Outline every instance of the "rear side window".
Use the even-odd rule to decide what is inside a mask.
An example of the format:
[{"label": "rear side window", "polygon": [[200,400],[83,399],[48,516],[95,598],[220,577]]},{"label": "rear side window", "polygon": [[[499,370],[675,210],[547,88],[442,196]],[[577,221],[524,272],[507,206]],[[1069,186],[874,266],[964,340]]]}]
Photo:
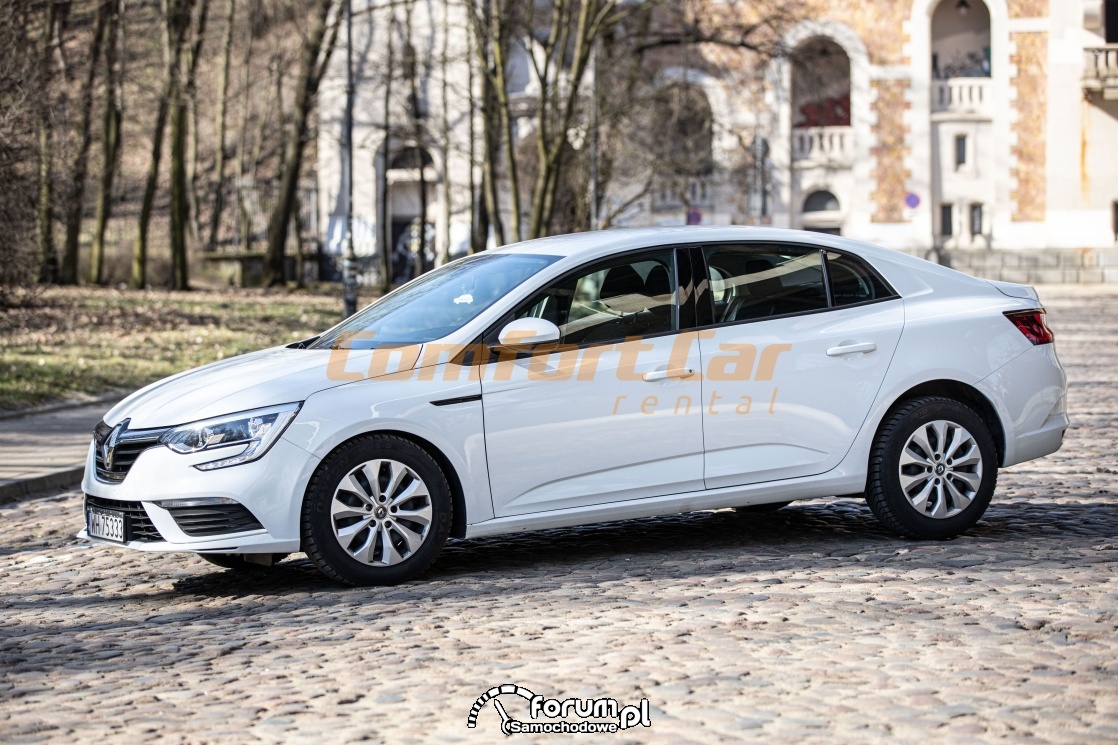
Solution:
[{"label": "rear side window", "polygon": [[891,297],[895,294],[865,265],[857,258],[844,254],[828,251],[826,255],[827,271],[833,298],[833,305],[838,307],[872,301]]},{"label": "rear side window", "polygon": [[718,246],[704,249],[714,307],[715,323],[733,323],[825,309],[828,305],[820,252],[815,249],[784,246]]}]

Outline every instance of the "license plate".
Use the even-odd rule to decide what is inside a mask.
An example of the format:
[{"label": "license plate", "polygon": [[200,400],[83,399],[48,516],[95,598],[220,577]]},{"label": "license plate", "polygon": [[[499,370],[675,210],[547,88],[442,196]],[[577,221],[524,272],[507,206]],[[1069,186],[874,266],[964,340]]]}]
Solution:
[{"label": "license plate", "polygon": [[125,513],[91,507],[87,511],[87,532],[90,537],[121,543],[125,543]]}]

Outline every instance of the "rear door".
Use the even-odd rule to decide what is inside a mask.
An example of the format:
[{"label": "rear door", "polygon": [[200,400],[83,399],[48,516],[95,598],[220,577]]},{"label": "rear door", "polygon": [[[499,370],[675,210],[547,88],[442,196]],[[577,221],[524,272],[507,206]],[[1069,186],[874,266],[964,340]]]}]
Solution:
[{"label": "rear door", "polygon": [[700,345],[704,376],[703,382],[705,459],[704,476],[707,489],[813,475],[832,469],[843,459],[866,418],[890,364],[903,327],[903,303],[860,257],[804,245],[735,244],[707,246],[692,252],[711,285],[700,304]]}]

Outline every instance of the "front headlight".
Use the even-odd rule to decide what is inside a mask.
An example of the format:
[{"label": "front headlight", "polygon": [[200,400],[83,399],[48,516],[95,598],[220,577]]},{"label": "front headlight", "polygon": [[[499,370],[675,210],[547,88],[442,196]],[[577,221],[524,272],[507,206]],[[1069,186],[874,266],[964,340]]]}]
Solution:
[{"label": "front headlight", "polygon": [[160,443],[177,453],[185,454],[229,448],[241,447],[235,454],[216,460],[194,465],[200,470],[207,471],[246,463],[262,458],[294,418],[301,406],[301,402],[236,413],[190,423],[169,430],[160,437]]}]

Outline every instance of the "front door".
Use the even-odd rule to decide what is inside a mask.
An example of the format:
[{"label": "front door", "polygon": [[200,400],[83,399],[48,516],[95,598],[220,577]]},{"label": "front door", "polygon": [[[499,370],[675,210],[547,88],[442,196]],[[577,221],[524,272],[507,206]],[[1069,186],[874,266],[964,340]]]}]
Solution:
[{"label": "front door", "polygon": [[[583,267],[552,284],[514,313],[512,317],[536,316],[554,322],[562,333],[560,345],[552,351],[506,358],[486,366],[482,379],[485,437],[495,516],[504,517],[699,490],[703,489],[703,451],[699,354],[694,332],[680,333],[679,278],[677,259],[687,262],[687,255],[670,248],[647,250]],[[485,340],[494,342],[500,329],[494,329]]]}]

